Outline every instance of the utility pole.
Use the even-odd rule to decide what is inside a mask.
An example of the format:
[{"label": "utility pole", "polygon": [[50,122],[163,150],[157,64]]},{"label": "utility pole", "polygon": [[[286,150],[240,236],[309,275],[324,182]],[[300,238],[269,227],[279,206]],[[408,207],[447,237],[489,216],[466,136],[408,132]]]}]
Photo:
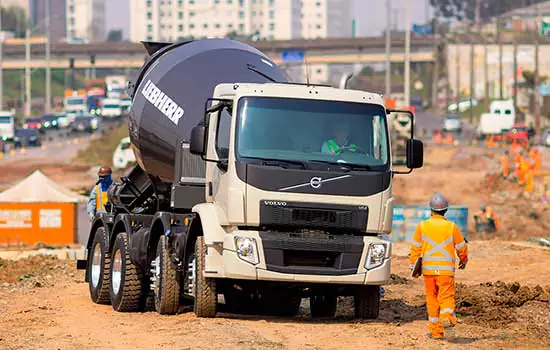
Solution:
[{"label": "utility pole", "polygon": [[470,112],[469,114],[470,122],[471,123],[473,123],[474,114],[473,113],[473,101],[475,97],[475,80],[474,82],[475,76],[475,45],[473,41],[472,41],[470,49],[470,100],[469,98],[470,104],[469,108]]},{"label": "utility pole", "polygon": [[31,66],[30,68],[31,60],[31,53],[30,49],[31,43],[31,29],[27,27],[25,37],[25,53],[26,61],[25,68],[25,117],[29,117],[31,114]]},{"label": "utility pole", "polygon": [[405,23],[406,27],[405,42],[405,67],[404,71],[405,77],[404,81],[405,87],[404,86],[405,92],[405,105],[410,107],[410,66],[411,32],[411,0],[406,0],[405,8],[406,14],[406,18]]},{"label": "utility pole", "polygon": [[457,39],[455,44],[456,46],[456,102],[457,114],[459,110],[460,96],[460,69],[460,53],[461,55],[460,48],[460,44],[458,40]]},{"label": "utility pole", "polygon": [[498,42],[499,58],[499,98],[503,100],[503,50],[501,34],[501,30],[500,28],[501,24],[500,17],[497,17],[497,33],[496,37]]},{"label": "utility pole", "polygon": [[434,14],[433,23],[433,36],[434,42],[435,62],[433,70],[432,89],[432,99],[431,104],[434,108],[437,104],[438,91],[439,83],[440,67],[441,61],[441,52],[438,40],[439,40],[438,35],[438,10],[436,10]]},{"label": "utility pole", "polygon": [[543,28],[542,27],[539,29],[539,22],[541,25],[541,17],[538,10],[538,6],[536,3],[534,8],[537,15],[537,19],[535,45],[535,58],[534,81],[534,88],[535,110],[535,123],[536,135],[539,136],[541,135],[541,108],[540,103],[539,80],[539,56],[540,34],[539,30]]},{"label": "utility pole", "polygon": [[1,8],[1,0],[0,1],[0,36],[1,34],[0,41],[0,110],[4,109],[3,108],[3,41],[4,39],[2,31],[3,31],[2,23]]},{"label": "utility pole", "polygon": [[385,50],[386,50],[385,74],[385,94],[386,98],[390,98],[391,94],[391,30],[392,32],[391,25],[391,0],[386,0],[387,13],[386,34]]},{"label": "utility pole", "polygon": [[485,42],[484,47],[484,76],[485,88],[484,86],[485,94],[485,110],[488,111],[489,109],[490,92],[489,79],[489,70],[488,53],[489,55],[488,48],[488,42]]},{"label": "utility pole", "polygon": [[51,23],[50,12],[51,0],[46,0],[45,6],[46,28],[45,28],[47,40],[45,46],[46,71],[45,102],[45,110],[47,113],[51,112],[51,103],[52,99],[51,94],[51,73],[50,58],[51,54],[50,49],[51,35],[51,31],[50,27]]},{"label": "utility pole", "polygon": [[513,46],[513,72],[514,76],[513,87],[514,87],[513,102],[514,107],[517,111],[518,89],[518,73],[517,75],[518,67],[517,57],[518,53],[518,45],[516,41],[514,41]]}]

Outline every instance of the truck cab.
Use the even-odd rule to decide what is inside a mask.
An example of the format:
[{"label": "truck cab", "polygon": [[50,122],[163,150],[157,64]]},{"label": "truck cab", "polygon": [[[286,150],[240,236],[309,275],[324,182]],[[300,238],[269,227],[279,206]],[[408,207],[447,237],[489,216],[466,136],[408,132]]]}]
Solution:
[{"label": "truck cab", "polygon": [[14,139],[15,127],[15,121],[13,113],[9,111],[0,111],[0,141],[11,141]]},{"label": "truck cab", "polygon": [[122,114],[122,109],[121,100],[118,98],[106,98],[102,101],[101,112],[101,116],[105,118],[119,118]]}]

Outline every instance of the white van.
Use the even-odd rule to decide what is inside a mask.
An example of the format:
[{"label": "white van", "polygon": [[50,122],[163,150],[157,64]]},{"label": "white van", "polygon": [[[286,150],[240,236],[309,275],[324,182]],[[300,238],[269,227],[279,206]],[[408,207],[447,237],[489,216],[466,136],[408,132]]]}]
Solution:
[{"label": "white van", "polygon": [[122,107],[120,99],[116,98],[106,98],[102,100],[101,115],[105,118],[117,118],[121,116],[122,114]]},{"label": "white van", "polygon": [[137,162],[133,151],[131,147],[130,138],[125,136],[121,141],[113,154],[113,164],[114,168],[119,169],[123,169],[127,167],[131,164]]},{"label": "white van", "polygon": [[14,117],[12,112],[8,111],[0,111],[0,141],[9,141],[13,140],[15,131],[15,122]]},{"label": "white van", "polygon": [[495,116],[495,120],[498,120],[498,125],[501,129],[501,132],[506,132],[513,128],[516,121],[516,113],[513,100],[509,99],[510,100],[496,100],[491,103],[489,113],[494,114],[500,116],[500,118]]}]

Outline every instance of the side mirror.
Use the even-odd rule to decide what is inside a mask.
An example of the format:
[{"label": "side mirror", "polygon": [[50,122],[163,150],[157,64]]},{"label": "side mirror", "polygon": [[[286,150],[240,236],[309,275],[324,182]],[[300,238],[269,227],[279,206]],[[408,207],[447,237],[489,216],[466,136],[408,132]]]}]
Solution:
[{"label": "side mirror", "polygon": [[190,153],[192,154],[204,156],[206,151],[205,144],[206,127],[203,125],[198,125],[193,128],[191,133],[190,146]]},{"label": "side mirror", "polygon": [[407,156],[406,158],[407,168],[411,169],[415,169],[422,168],[423,164],[423,154],[424,156],[423,147],[423,142],[419,140],[415,139],[408,139],[406,148]]}]

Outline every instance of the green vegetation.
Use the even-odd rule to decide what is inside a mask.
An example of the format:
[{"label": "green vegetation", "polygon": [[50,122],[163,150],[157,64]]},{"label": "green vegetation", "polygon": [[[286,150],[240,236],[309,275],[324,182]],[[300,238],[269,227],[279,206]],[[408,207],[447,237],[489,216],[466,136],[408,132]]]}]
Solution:
[{"label": "green vegetation", "polygon": [[[6,70],[4,73],[4,94],[6,102],[10,100],[15,101],[20,101],[22,96],[24,93],[24,71]],[[45,69],[34,69],[31,74],[31,94],[33,98],[45,96]],[[51,82],[52,80],[52,96],[64,96],[64,91],[65,75],[64,70],[58,69],[52,69]]]},{"label": "green vegetation", "polygon": [[75,161],[82,164],[95,165],[104,164],[111,165],[113,153],[123,137],[128,137],[128,127],[126,123],[124,123],[116,127],[115,125],[113,130],[107,130],[107,132],[96,139],[91,141],[87,148],[80,151],[76,156]]}]

